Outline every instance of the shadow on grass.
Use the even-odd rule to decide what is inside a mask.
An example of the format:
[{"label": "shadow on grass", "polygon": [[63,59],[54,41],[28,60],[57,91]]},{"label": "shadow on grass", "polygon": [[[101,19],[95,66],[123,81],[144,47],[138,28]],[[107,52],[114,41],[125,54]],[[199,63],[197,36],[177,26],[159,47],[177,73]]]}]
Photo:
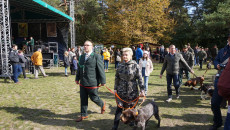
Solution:
[{"label": "shadow on grass", "polygon": [[[9,113],[16,114],[20,114],[17,118],[17,119],[22,120],[30,121],[44,125],[59,126],[64,126],[75,127],[79,129],[90,129],[94,128],[96,129],[101,128],[105,128],[112,124],[113,121],[109,119],[102,119],[98,120],[90,119],[90,115],[89,118],[79,123],[76,123],[75,121],[78,115],[80,115],[80,113],[73,113],[64,115],[62,114],[56,114],[50,111],[51,110],[39,109],[34,109],[22,107],[0,107],[0,110],[4,110]],[[97,112],[88,111],[88,113],[89,115]]]}]

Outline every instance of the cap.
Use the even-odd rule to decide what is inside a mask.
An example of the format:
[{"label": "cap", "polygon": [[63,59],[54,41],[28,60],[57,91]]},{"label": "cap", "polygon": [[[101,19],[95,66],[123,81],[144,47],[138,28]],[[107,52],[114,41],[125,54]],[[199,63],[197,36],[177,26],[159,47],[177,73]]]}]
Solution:
[{"label": "cap", "polygon": [[187,44],[186,46],[185,44],[183,48],[188,48]]}]

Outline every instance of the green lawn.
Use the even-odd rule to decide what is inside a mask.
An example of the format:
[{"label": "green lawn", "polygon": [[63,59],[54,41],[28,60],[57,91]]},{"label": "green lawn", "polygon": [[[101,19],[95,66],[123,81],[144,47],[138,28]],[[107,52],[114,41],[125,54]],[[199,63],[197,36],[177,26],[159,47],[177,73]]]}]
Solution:
[{"label": "green lawn", "polygon": [[[80,100],[79,87],[74,83],[75,76],[64,77],[64,70],[63,66],[58,68],[48,69],[45,70],[49,77],[36,79],[33,79],[33,75],[27,75],[31,79],[25,80],[22,78],[19,79],[22,84],[6,83],[5,84],[4,79],[0,79],[0,129],[48,129],[46,130],[55,129],[77,129],[94,130],[98,129],[103,130],[109,130],[113,126],[113,122],[116,105],[114,97],[105,87],[101,87],[99,90],[100,97],[107,102],[105,115],[100,114],[100,108],[90,101],[88,110],[89,114],[89,118],[77,124],[74,120],[80,115]],[[161,64],[154,64],[154,70],[149,79],[149,90],[146,102],[145,101],[144,106],[149,100],[154,98],[159,107],[162,120],[160,130],[183,130],[187,129],[202,130],[208,129],[212,122],[212,118],[213,118],[210,106],[210,100],[200,100],[200,91],[192,90],[186,86],[182,86],[180,99],[176,100],[175,97],[175,91],[173,91],[173,101],[169,103],[164,102],[167,98],[165,73],[162,79],[159,78],[160,68],[161,70]],[[107,86],[113,90],[114,85],[114,74],[115,76],[114,64],[111,64],[108,74],[106,72],[107,82]],[[209,70],[205,76],[205,82],[210,84],[212,75],[216,74],[216,70]],[[153,117],[148,125],[147,130],[157,129],[156,126],[156,119]],[[200,70],[196,66],[194,70],[197,76],[200,76],[204,74],[205,70]],[[128,126],[120,123],[119,129],[132,129]],[[222,109],[223,119],[225,119],[227,111],[226,109]]]}]

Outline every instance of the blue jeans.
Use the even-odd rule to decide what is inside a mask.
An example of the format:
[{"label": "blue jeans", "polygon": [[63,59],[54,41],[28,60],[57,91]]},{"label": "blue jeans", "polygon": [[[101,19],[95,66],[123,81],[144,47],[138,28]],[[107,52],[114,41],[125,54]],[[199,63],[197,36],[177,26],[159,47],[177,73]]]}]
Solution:
[{"label": "blue jeans", "polygon": [[150,77],[146,76],[145,75],[145,68],[142,68],[142,77],[144,77],[144,82],[145,94],[147,94],[148,88],[148,78]]},{"label": "blue jeans", "polygon": [[108,66],[109,60],[104,60],[104,69],[108,69]]},{"label": "blue jeans", "polygon": [[180,92],[179,87],[180,89],[179,75],[177,74],[167,74],[166,78],[167,82],[167,87],[168,97],[171,98],[172,98],[172,79],[173,81],[173,82],[176,92],[177,95],[179,95],[179,90]]},{"label": "blue jeans", "polygon": [[[230,113],[227,113],[227,116],[225,121],[224,130],[230,130]],[[228,111],[230,111],[229,108],[230,110],[230,106],[228,106]]]},{"label": "blue jeans", "polygon": [[65,75],[68,75],[67,70],[68,67],[65,67]]},{"label": "blue jeans", "polygon": [[213,95],[211,101],[211,108],[214,115],[213,120],[214,121],[214,125],[219,126],[223,125],[222,124],[222,116],[220,108],[220,105],[222,101],[222,97],[218,94],[218,89],[217,85],[219,78],[220,77],[216,77],[214,84],[214,90]]},{"label": "blue jeans", "polygon": [[21,73],[22,72],[22,68],[20,64],[12,64],[13,72],[12,80],[16,83],[18,82],[18,77]]}]

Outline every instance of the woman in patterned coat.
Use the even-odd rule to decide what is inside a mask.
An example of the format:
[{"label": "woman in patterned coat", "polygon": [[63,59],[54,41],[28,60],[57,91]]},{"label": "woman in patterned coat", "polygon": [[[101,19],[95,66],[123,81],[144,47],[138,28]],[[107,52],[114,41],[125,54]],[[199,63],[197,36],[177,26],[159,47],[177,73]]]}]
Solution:
[{"label": "woman in patterned coat", "polygon": [[[138,87],[139,85],[140,93],[141,93],[140,96],[144,96],[144,88],[142,78],[141,71],[138,64],[133,60],[132,59],[133,52],[131,48],[123,48],[123,53],[122,57],[124,62],[119,65],[116,72],[115,79],[114,93],[117,93],[120,98],[128,102],[132,101],[138,97],[139,96],[139,92]],[[115,115],[113,130],[117,130],[118,128],[120,118],[121,112],[122,114],[122,109],[127,108],[132,108],[135,104],[135,102],[129,103],[129,104],[119,100],[118,98],[117,101],[118,104]]]}]

